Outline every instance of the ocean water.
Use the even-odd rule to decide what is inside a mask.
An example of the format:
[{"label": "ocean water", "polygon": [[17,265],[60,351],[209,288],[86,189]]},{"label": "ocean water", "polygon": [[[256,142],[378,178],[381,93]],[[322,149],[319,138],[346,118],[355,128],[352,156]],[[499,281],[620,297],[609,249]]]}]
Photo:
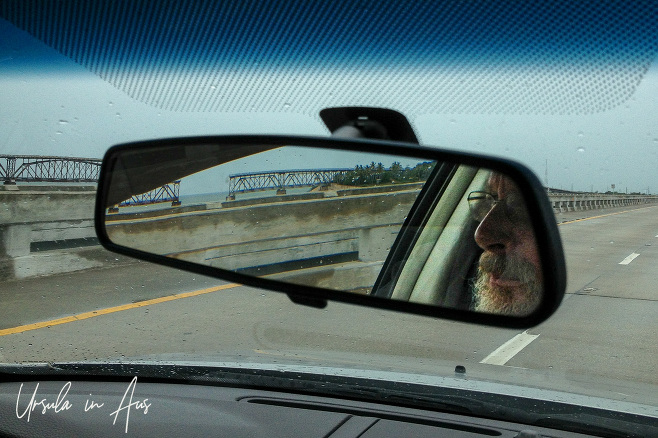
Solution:
[{"label": "ocean water", "polygon": [[[218,193],[210,193],[186,195],[181,195],[179,198],[182,207],[186,206],[201,205],[209,203],[225,202],[229,192],[220,192]],[[119,207],[119,211],[125,213],[137,213],[147,211],[152,211],[172,208],[170,201],[161,203],[146,205]],[[276,190],[265,190],[260,191],[236,194],[236,200],[252,199],[259,198],[276,196]],[[307,187],[303,188],[287,189],[287,195],[309,193],[312,188]]]}]

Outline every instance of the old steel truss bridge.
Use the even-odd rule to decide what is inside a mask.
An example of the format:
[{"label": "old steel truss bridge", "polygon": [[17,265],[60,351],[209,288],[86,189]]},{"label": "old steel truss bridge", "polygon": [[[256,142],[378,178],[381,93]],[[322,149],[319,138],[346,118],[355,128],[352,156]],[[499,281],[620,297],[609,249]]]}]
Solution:
[{"label": "old steel truss bridge", "polygon": [[100,159],[45,156],[11,155],[0,155],[0,177],[6,185],[14,184],[18,182],[97,182],[99,173],[101,161]]},{"label": "old steel truss bridge", "polygon": [[336,176],[354,170],[352,169],[317,169],[313,170],[293,170],[279,171],[257,172],[229,175],[229,199],[235,199],[235,194],[240,193],[269,190],[277,190],[277,194],[285,194],[286,189],[290,188],[322,186],[330,184]]},{"label": "old steel truss bridge", "polygon": [[[64,183],[97,183],[102,160],[93,158],[61,157],[49,156],[13,155],[0,155],[0,179],[6,185],[13,185],[18,182],[29,183],[41,182]],[[119,206],[144,205],[165,202],[172,202],[172,205],[180,205],[179,196],[179,187],[180,181],[175,181],[146,193],[134,196],[130,199],[123,202]]]},{"label": "old steel truss bridge", "polygon": [[169,183],[143,194],[134,195],[128,200],[122,202],[117,206],[120,207],[142,205],[147,205],[166,202],[172,202],[172,206],[182,205],[179,199],[180,187],[180,179],[171,183]]}]

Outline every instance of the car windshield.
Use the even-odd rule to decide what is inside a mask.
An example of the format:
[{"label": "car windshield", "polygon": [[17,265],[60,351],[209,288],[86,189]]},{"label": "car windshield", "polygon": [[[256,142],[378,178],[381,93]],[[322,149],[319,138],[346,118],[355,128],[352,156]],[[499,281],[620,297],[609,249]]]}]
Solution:
[{"label": "car windshield", "polygon": [[[658,259],[658,124],[658,66],[657,62],[658,8],[655,2],[604,3],[582,2],[405,2],[401,1],[263,2],[31,2],[4,0],[0,5],[0,241],[0,362],[129,362],[296,365],[329,369],[365,377],[391,371],[401,380],[436,382],[443,378],[461,378],[477,389],[479,381],[523,389],[526,396],[551,400],[566,392],[615,402],[616,409],[646,414],[658,408],[656,263]],[[100,246],[93,227],[94,206],[100,159],[112,144],[171,137],[238,134],[330,136],[319,112],[326,108],[352,106],[394,109],[407,117],[421,145],[493,155],[525,164],[539,177],[550,200],[565,251],[568,281],[565,299],[549,320],[528,330],[496,328],[334,302],[322,309],[297,304],[282,294],[177,270],[111,253]],[[388,160],[315,163],[306,158],[267,163],[258,157],[218,178],[228,189],[178,182],[172,190],[116,207],[144,213],[173,208],[201,209],[283,193],[247,190],[245,176],[271,171],[341,171],[351,178],[335,179],[325,198],[352,187],[371,184],[357,180],[355,165],[392,173],[396,167],[431,171],[433,164]],[[284,195],[311,196],[318,187],[300,183]],[[481,184],[471,202],[494,199]],[[175,229],[154,236],[162,242],[175,242]],[[425,181],[408,177],[406,185]]]}]

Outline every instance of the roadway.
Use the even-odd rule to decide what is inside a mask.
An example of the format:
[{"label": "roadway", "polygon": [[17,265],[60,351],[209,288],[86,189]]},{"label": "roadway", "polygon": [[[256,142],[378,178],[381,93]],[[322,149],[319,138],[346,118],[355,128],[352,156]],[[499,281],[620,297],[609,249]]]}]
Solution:
[{"label": "roadway", "polygon": [[[568,265],[568,295],[557,313],[545,323],[526,331],[482,327],[333,303],[322,311],[292,304],[285,295],[264,291],[144,263],[131,263],[117,256],[116,266],[1,284],[2,314],[0,321],[0,360],[8,362],[98,360],[182,353],[193,355],[246,353],[281,361],[290,359],[322,361],[326,358],[358,366],[350,352],[366,353],[381,360],[380,366],[434,373],[439,364],[465,365],[469,376],[505,380],[523,375],[526,384],[613,396],[621,400],[658,404],[658,376],[656,372],[658,295],[655,284],[658,259],[658,206],[558,214]],[[605,382],[605,387],[593,388],[593,381]]]}]

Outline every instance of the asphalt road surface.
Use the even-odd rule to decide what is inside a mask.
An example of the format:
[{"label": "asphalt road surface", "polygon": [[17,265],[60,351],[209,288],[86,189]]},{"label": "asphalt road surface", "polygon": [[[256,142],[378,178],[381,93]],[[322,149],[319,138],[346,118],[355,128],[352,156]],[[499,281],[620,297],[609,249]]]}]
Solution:
[{"label": "asphalt road surface", "polygon": [[178,354],[182,357],[252,355],[274,361],[298,360],[319,363],[328,361],[360,366],[352,353],[369,354],[379,367],[430,373],[464,364],[470,377],[506,380],[523,376],[525,385],[588,392],[634,402],[658,404],[658,374],[656,365],[658,330],[658,285],[658,206],[651,207],[599,210],[557,215],[568,265],[568,293],[559,311],[545,323],[526,331],[496,329],[333,303],[321,311],[293,304],[285,295],[264,291],[144,263],[126,263],[121,259],[112,267],[1,284],[0,362],[110,360]]}]

